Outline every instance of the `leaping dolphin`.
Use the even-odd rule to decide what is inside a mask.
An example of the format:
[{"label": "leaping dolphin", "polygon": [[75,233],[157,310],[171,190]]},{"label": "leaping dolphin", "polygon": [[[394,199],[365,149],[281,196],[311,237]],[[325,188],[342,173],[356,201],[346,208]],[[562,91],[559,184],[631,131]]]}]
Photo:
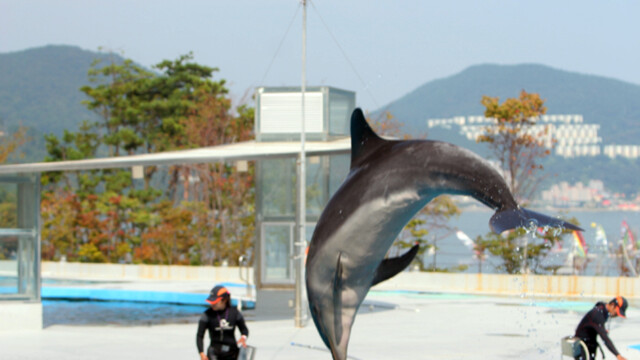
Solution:
[{"label": "leaping dolphin", "polygon": [[423,140],[391,141],[380,138],[368,125],[361,110],[356,108],[351,117],[351,166],[347,178],[328,203],[317,224],[309,247],[306,265],[306,282],[309,306],[317,330],[335,360],[346,360],[348,341],[357,310],[372,286],[394,276],[410,264],[418,251],[417,245],[400,257],[385,260],[385,255],[399,233],[412,217],[436,196],[447,193],[471,196],[496,211],[489,221],[492,231],[499,233],[509,229],[526,226],[533,221],[540,226],[561,227],[577,230],[582,230],[573,224],[519,207],[503,178],[490,164],[473,152],[445,142]]}]

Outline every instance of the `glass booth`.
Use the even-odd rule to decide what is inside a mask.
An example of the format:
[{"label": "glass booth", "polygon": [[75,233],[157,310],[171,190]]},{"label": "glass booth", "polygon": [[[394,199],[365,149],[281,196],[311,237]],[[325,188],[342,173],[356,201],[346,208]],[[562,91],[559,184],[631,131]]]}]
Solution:
[{"label": "glass booth", "polygon": [[0,175],[0,302],[10,300],[17,301],[40,302],[40,284],[41,280],[40,269],[39,212],[39,175],[34,174],[30,175],[10,176]]},{"label": "glass booth", "polygon": [[[294,243],[296,242],[297,162],[296,157],[264,159],[257,161],[256,196],[257,244],[257,258],[255,263],[256,285],[260,288],[283,288],[292,287],[295,282]],[[256,140],[261,142],[278,141],[299,141],[301,131],[302,95],[299,87],[263,87],[256,90],[256,111],[255,128]],[[305,94],[305,138],[309,141],[329,141],[350,136],[350,116],[355,107],[355,93],[331,87],[307,87]],[[306,157],[306,242],[311,240],[315,224],[329,199],[342,183],[349,171],[350,154]]]}]

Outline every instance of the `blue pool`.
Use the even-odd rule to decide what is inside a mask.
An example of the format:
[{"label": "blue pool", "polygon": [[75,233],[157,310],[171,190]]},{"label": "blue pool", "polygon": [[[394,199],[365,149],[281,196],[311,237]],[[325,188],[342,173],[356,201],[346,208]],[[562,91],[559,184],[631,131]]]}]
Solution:
[{"label": "blue pool", "polygon": [[111,324],[122,325],[150,325],[174,323],[196,323],[201,313],[206,310],[207,306],[165,304],[118,301],[95,301],[43,300],[43,321],[44,327],[55,325],[107,325]]},{"label": "blue pool", "polygon": [[[108,289],[89,286],[95,284],[105,284],[100,282],[77,280],[59,280],[45,279],[41,291],[43,307],[43,321],[45,327],[58,324],[63,325],[106,325],[110,324],[125,325],[148,325],[172,323],[195,323],[202,312],[209,307],[205,301],[208,293],[173,292],[167,291],[150,291],[123,289]],[[232,297],[232,305],[237,307],[238,301],[242,301],[242,308],[246,310],[255,308],[255,301],[246,299],[240,300]],[[223,284],[229,287],[242,286],[234,283]]]}]

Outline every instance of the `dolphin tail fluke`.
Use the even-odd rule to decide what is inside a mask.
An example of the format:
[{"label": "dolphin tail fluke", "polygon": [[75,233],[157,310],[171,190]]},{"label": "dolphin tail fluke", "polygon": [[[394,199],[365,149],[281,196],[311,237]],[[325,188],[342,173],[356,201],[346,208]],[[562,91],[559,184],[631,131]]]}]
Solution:
[{"label": "dolphin tail fluke", "polygon": [[419,245],[417,244],[404,254],[398,257],[385,259],[380,264],[377,269],[373,280],[371,286],[373,286],[392,277],[396,275],[407,267],[413,260],[417,254],[419,249]]},{"label": "dolphin tail fluke", "polygon": [[496,233],[501,233],[504,231],[521,227],[529,228],[530,227],[549,227],[562,228],[574,230],[583,231],[580,227],[565,221],[523,208],[516,208],[512,209],[506,209],[495,213],[490,220],[490,228]]}]

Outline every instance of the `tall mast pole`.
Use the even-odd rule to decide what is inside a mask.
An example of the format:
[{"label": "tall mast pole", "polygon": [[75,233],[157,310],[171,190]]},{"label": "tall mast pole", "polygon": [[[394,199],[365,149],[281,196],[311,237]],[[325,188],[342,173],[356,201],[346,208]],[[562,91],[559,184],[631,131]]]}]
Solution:
[{"label": "tall mast pole", "polygon": [[305,129],[305,102],[306,78],[306,0],[301,0],[303,9],[302,28],[302,62],[301,85],[301,147],[298,162],[298,209],[297,213],[298,217],[298,234],[296,244],[296,254],[295,258],[296,270],[295,297],[295,326],[300,328],[306,326],[305,276],[304,261],[305,263],[306,237],[306,163],[305,142],[306,138]]}]

